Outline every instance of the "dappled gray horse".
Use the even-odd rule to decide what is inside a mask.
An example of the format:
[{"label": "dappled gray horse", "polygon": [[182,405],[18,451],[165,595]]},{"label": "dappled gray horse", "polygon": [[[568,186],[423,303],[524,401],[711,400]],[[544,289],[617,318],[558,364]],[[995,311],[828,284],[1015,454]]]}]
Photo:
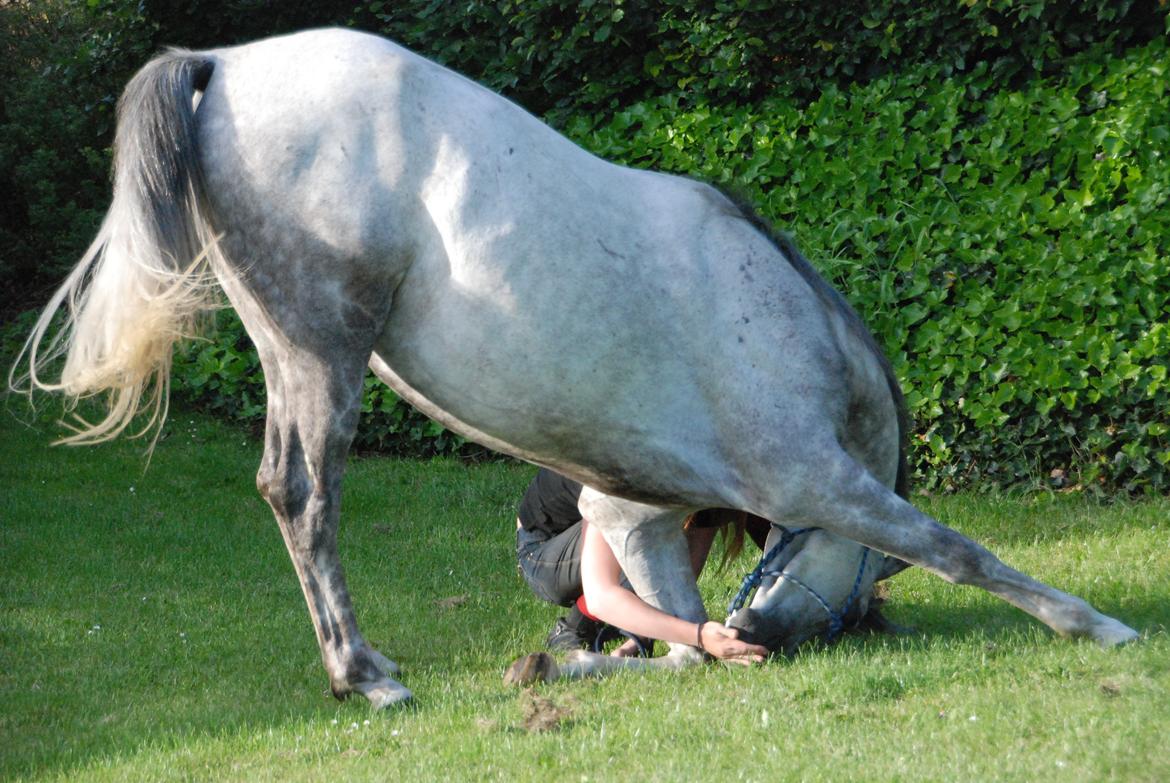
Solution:
[{"label": "dappled gray horse", "polygon": [[[555,469],[589,486],[580,499],[584,515],[601,529],[639,595],[668,613],[697,622],[707,616],[690,572],[680,522],[693,509],[742,509],[782,524],[813,526],[921,566],[950,581],[984,587],[1064,634],[1116,645],[1136,633],[1077,599],[1008,568],[983,548],[922,514],[893,492],[901,463],[897,385],[855,314],[792,248],[711,187],[687,179],[612,165],[583,151],[510,102],[382,38],[327,29],[208,52],[173,51],[150,62],[129,84],[119,106],[113,202],[94,244],[50,304],[29,341],[32,385],[76,395],[112,390],[110,417],[75,434],[72,443],[111,437],[125,427],[145,394],[164,416],[171,346],[215,300],[218,280],[256,344],[266,377],[268,416],[258,487],[275,512],[307,601],[334,694],[360,692],[380,707],[410,698],[391,661],[369,646],[358,630],[336,549],[341,481],[367,365],[397,393],[443,425],[491,448]],[[785,618],[778,581],[756,596],[750,630],[760,638],[776,637]],[[675,644],[667,657],[678,665],[702,659],[696,649]],[[65,303],[68,328],[49,338],[50,319]],[[60,381],[45,379],[45,363],[65,353]]]}]

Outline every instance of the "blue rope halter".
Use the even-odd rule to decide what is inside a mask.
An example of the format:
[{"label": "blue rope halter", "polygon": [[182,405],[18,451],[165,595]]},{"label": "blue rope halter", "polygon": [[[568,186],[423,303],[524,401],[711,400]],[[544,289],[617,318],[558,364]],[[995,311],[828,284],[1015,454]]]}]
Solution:
[{"label": "blue rope halter", "polygon": [[830,619],[829,628],[825,636],[825,641],[832,641],[845,629],[845,619],[857,598],[870,551],[868,547],[863,547],[859,568],[851,591],[840,610],[834,610],[824,598],[817,591],[794,576],[782,570],[764,571],[766,564],[770,562],[798,537],[819,529],[815,527],[798,528],[793,531],[776,524],[772,525],[783,531],[779,542],[764,554],[755,568],[744,578],[739,590],[728,606],[728,618],[745,605],[766,576],[781,577],[805,590],[824,610]]}]

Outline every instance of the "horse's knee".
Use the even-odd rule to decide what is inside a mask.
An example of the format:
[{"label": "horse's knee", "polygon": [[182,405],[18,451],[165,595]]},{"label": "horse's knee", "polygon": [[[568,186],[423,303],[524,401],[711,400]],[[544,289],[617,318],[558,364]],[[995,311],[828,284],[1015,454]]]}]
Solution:
[{"label": "horse's knee", "polygon": [[257,475],[257,487],[260,493],[273,509],[280,519],[288,519],[298,516],[303,512],[308,494],[298,489],[299,482],[285,470],[274,470],[261,467]]},{"label": "horse's knee", "polygon": [[275,496],[276,479],[275,470],[264,460],[258,470],[256,476],[256,486],[259,493],[270,505],[274,504],[272,498]]},{"label": "horse's knee", "polygon": [[929,554],[938,562],[929,565],[947,581],[955,584],[981,586],[990,578],[994,578],[996,568],[1002,565],[998,559],[982,546],[959,533],[936,523],[932,532],[932,542],[928,549]]}]

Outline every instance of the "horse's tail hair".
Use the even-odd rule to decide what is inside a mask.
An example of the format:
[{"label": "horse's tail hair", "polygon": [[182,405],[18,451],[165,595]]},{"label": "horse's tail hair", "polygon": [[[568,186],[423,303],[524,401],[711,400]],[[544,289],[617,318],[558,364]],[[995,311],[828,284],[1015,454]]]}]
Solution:
[{"label": "horse's tail hair", "polygon": [[[39,317],[9,376],[9,387],[30,393],[35,389],[65,393],[71,407],[81,398],[105,392],[109,395],[105,418],[93,424],[78,417],[72,434],[59,443],[82,444],[112,439],[126,429],[142,407],[151,412],[139,435],[161,426],[166,416],[173,343],[196,332],[200,315],[215,307],[220,299],[212,270],[223,267],[214,232],[207,218],[195,120],[196,106],[215,69],[212,57],[174,49],[150,62],[129,82],[118,104],[115,144],[113,200],[96,238]],[[61,359],[65,358],[57,381],[46,379]],[[59,310],[63,310],[64,322],[49,335]],[[15,373],[27,363],[27,370],[17,379]]]}]

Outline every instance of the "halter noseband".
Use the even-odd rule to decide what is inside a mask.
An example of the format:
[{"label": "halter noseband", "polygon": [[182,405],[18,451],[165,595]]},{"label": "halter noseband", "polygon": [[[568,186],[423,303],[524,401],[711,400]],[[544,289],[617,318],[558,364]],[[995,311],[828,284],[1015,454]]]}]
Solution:
[{"label": "halter noseband", "polygon": [[772,526],[783,531],[779,542],[764,554],[755,568],[744,578],[740,588],[728,607],[728,618],[744,606],[761,583],[764,577],[771,576],[782,578],[796,585],[813,597],[829,617],[829,628],[825,636],[825,641],[832,641],[845,629],[845,619],[857,598],[870,551],[869,547],[863,547],[859,568],[851,591],[840,610],[834,610],[826,600],[814,589],[799,579],[783,570],[764,571],[766,564],[770,562],[798,537],[820,529],[816,527],[809,527],[790,530],[773,522]]}]

